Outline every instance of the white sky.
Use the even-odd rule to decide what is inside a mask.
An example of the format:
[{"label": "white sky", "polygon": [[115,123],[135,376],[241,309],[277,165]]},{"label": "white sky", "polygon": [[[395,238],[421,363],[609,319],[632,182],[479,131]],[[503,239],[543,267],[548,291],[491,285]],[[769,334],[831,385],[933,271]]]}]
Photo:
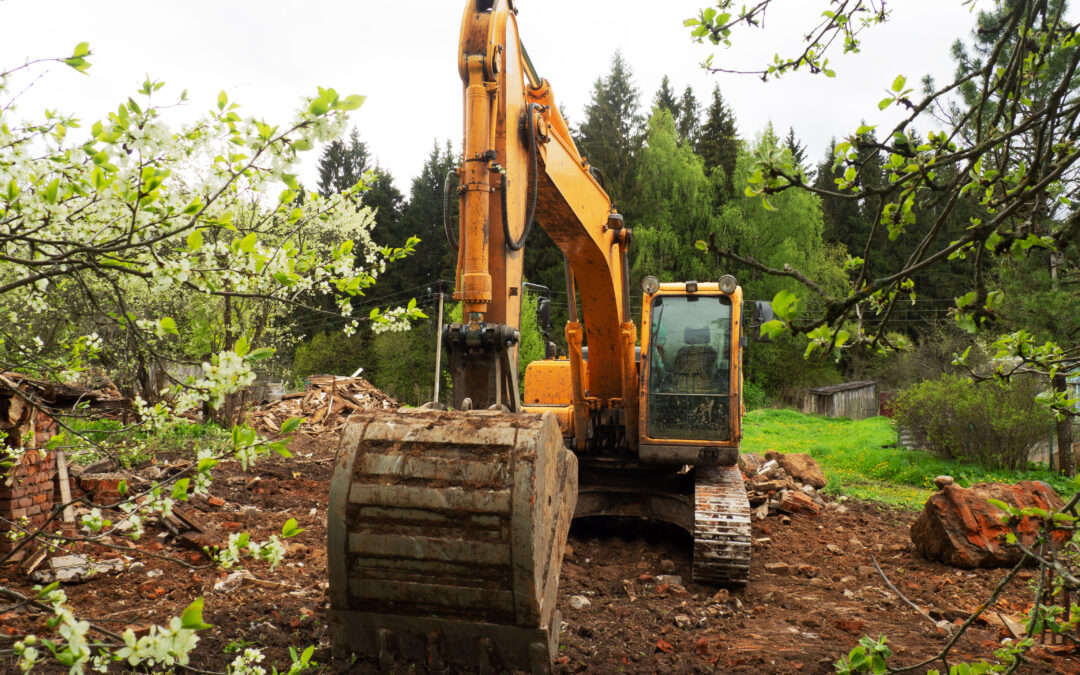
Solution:
[{"label": "white sky", "polygon": [[[94,53],[89,78],[58,64],[19,100],[23,115],[33,116],[46,106],[79,115],[87,127],[134,93],[146,75],[167,82],[162,95],[187,89],[192,103],[168,118],[178,124],[211,109],[221,88],[246,111],[273,123],[286,123],[302,96],[315,93],[317,86],[333,86],[342,94],[367,94],[367,102],[351,119],[370,149],[406,194],[412,177],[418,173],[436,138],[460,142],[462,94],[456,64],[462,0],[374,0],[285,2],[280,0],[189,0],[169,3],[139,0],[0,0],[0,66],[5,70],[30,58],[69,55],[75,44],[88,40]],[[646,109],[666,73],[678,94],[689,83],[705,105],[716,82],[736,114],[741,135],[753,136],[770,120],[781,135],[793,126],[814,163],[820,160],[830,137],[847,135],[863,120],[871,124],[895,122],[895,112],[879,113],[876,104],[898,73],[915,85],[928,72],[943,83],[953,72],[948,49],[955,38],[968,34],[975,18],[958,0],[891,0],[892,21],[869,32],[861,55],[833,58],[834,81],[801,73],[765,85],[752,76],[708,75],[698,66],[712,47],[692,44],[681,22],[708,4],[706,0],[518,0],[521,37],[541,75],[549,80],[575,126],[595,80],[608,72],[612,52],[620,48],[632,68]],[[790,52],[826,4],[825,0],[776,0],[768,17],[769,31],[737,34],[734,48],[717,50],[716,62],[735,68],[759,68],[780,47]],[[315,188],[317,150],[307,154],[303,175],[309,188]]]}]

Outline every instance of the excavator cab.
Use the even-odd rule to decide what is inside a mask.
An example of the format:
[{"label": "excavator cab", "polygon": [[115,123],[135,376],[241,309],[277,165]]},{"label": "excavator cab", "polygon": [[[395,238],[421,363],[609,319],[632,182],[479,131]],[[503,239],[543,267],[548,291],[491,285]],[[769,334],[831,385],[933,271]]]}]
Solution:
[{"label": "excavator cab", "polygon": [[742,295],[733,279],[724,283],[724,292],[719,283],[660,283],[652,276],[643,281],[642,354],[640,369],[642,418],[639,446],[640,460],[652,463],[718,464],[730,467],[736,462],[741,431],[741,356],[739,343]]}]

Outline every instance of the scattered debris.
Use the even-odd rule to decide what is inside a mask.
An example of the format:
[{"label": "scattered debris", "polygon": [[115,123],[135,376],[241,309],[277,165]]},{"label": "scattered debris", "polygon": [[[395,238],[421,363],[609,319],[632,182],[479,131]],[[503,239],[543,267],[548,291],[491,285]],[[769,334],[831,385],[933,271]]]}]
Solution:
[{"label": "scattered debris", "polygon": [[580,595],[571,596],[569,603],[572,608],[576,610],[580,610],[590,607],[591,603],[588,598]]},{"label": "scattered debris", "polygon": [[54,582],[71,583],[86,581],[100,574],[123,569],[128,562],[126,558],[119,558],[108,560],[93,560],[81,555],[65,555],[49,559],[46,567],[33,572],[28,576],[35,581],[46,584]]},{"label": "scattered debris", "polygon": [[279,400],[256,406],[247,415],[248,424],[273,434],[279,433],[283,422],[294,417],[305,418],[306,423],[301,426],[299,432],[314,435],[339,431],[351,413],[371,408],[392,409],[399,407],[397,401],[383,393],[361,377],[346,377],[325,375],[309,377],[305,391],[285,395]]}]

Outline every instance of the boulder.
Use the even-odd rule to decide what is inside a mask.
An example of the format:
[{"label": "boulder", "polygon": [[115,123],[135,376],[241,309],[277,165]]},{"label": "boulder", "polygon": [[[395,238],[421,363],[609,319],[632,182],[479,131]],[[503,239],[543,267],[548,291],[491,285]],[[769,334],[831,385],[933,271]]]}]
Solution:
[{"label": "boulder", "polygon": [[801,483],[812,486],[816,489],[824,488],[827,482],[822,470],[816,461],[807,454],[783,453],[771,451],[766,454],[766,460],[775,460],[785,471],[789,475]]},{"label": "boulder", "polygon": [[[1023,555],[1019,548],[1006,544],[1005,534],[1010,531],[1008,526],[1001,522],[1002,510],[988,503],[987,499],[995,499],[1020,508],[1035,507],[1052,512],[1064,506],[1061,498],[1045,482],[1023,481],[1015,484],[981,483],[966,489],[956,485],[946,485],[939,491],[929,497],[921,514],[911,526],[910,536],[921,557],[964,569],[1004,567],[1015,565]],[[1017,535],[1026,547],[1034,544],[1040,523],[1038,518],[1026,517],[1021,519],[1017,527]]]},{"label": "boulder", "polygon": [[764,463],[762,456],[754,453],[740,453],[738,457],[738,466],[744,476],[751,477],[755,475]]},{"label": "boulder", "polygon": [[780,503],[780,509],[788,513],[794,514],[817,515],[820,509],[809,496],[800,491],[788,491],[784,493]]}]

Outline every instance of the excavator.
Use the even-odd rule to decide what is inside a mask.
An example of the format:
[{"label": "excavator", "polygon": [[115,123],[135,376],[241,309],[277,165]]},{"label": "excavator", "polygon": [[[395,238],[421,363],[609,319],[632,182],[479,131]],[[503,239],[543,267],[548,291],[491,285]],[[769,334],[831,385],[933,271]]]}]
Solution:
[{"label": "excavator", "polygon": [[[329,502],[328,549],[331,642],[335,656],[365,655],[388,671],[401,661],[425,663],[429,669],[548,673],[557,653],[561,618],[555,604],[559,573],[571,519],[590,516],[629,516],[671,522],[693,536],[692,581],[707,584],[745,584],[750,564],[750,509],[737,463],[741,434],[743,301],[741,289],[730,274],[713,281],[660,282],[654,275],[642,280],[641,336],[631,314],[630,249],[634,236],[601,184],[601,174],[578,152],[547,80],[540,78],[519,38],[516,0],[466,0],[457,66],[464,88],[464,143],[458,175],[459,228],[449,231],[458,252],[454,299],[462,304],[462,321],[443,327],[442,340],[452,378],[452,405],[359,413],[344,430],[337,455]],[[565,324],[566,355],[529,363],[520,388],[518,373],[524,249],[534,220],[565,255],[569,321]]]}]

